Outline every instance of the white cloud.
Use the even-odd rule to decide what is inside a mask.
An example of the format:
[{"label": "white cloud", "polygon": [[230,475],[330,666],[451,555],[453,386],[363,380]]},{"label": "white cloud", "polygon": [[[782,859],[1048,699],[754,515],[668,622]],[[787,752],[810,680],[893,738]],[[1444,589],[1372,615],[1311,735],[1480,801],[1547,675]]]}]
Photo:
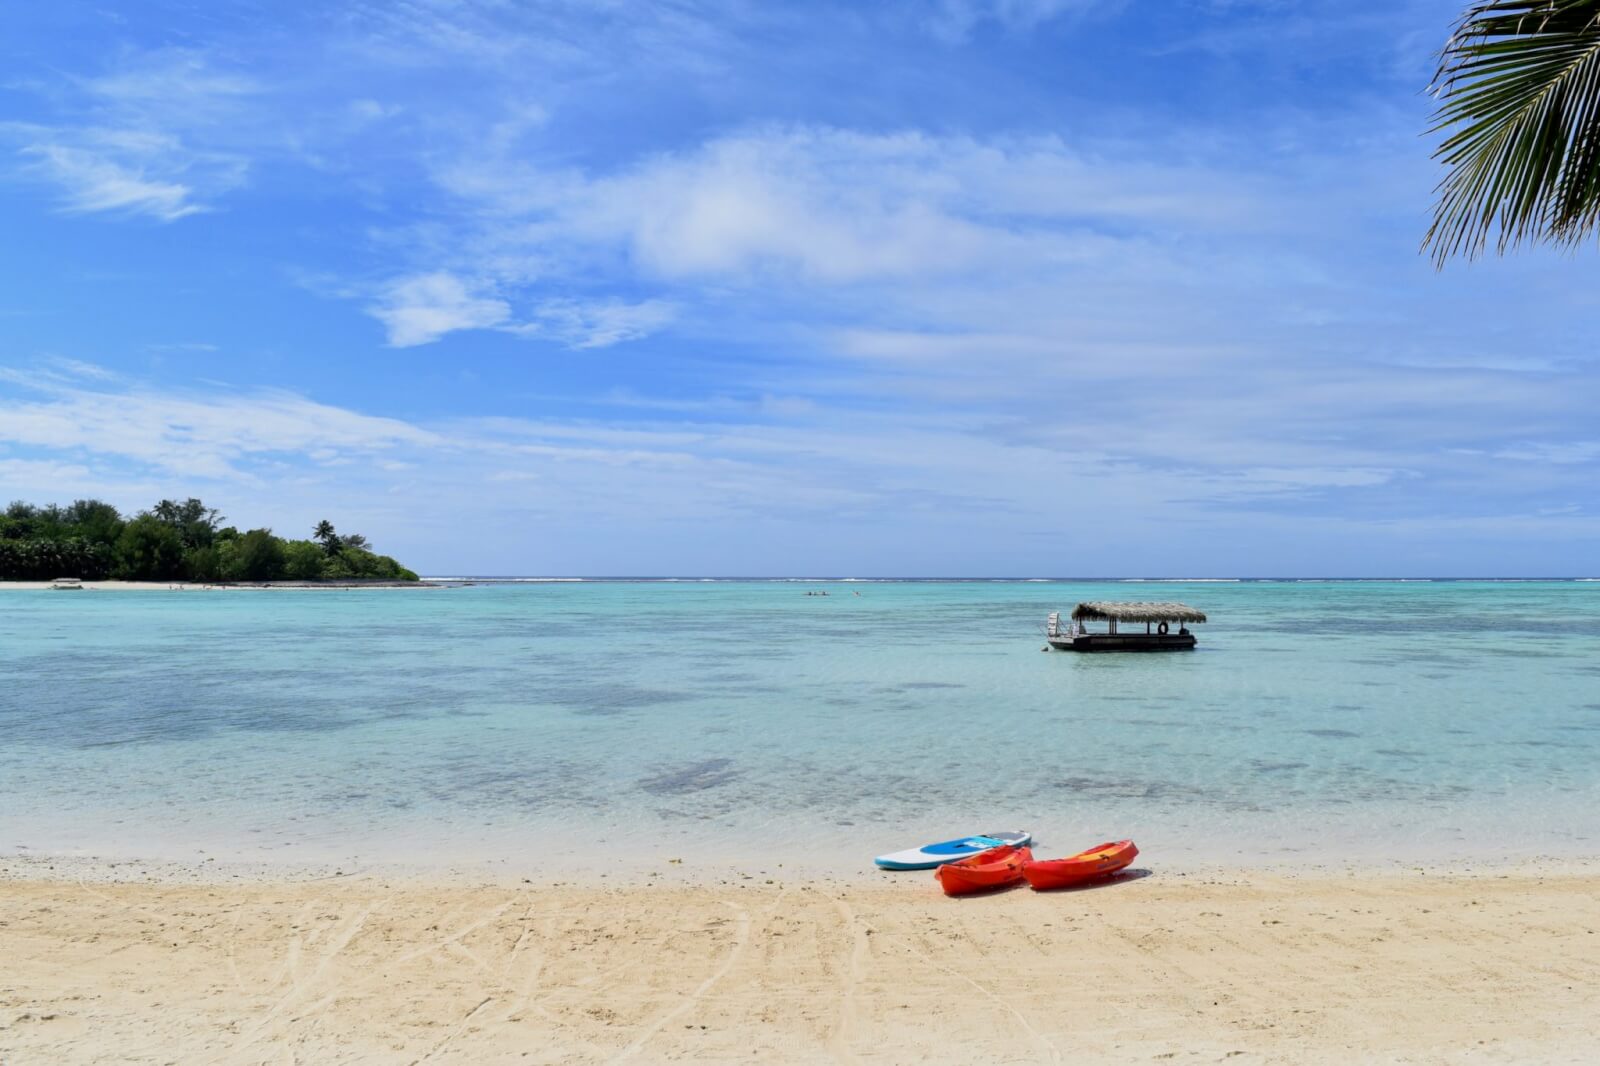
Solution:
[{"label": "white cloud", "polygon": [[113,381],[119,377],[116,373],[101,366],[80,360],[58,356],[47,358],[44,362],[51,372],[68,379],[72,378],[105,381]]},{"label": "white cloud", "polygon": [[[474,245],[475,254],[491,247],[502,258],[523,250],[548,269],[554,257],[577,269],[616,249],[647,274],[666,280],[750,280],[773,271],[823,285],[850,284],[864,280],[950,276],[988,267],[1085,258],[1104,243],[1084,243],[1091,226],[1110,218],[1133,223],[1211,227],[1262,216],[1257,182],[1219,170],[1173,165],[1095,165],[1054,138],[1004,139],[988,142],[911,133],[875,135],[826,128],[757,131],[713,140],[692,151],[651,157],[607,175],[540,171],[500,157],[454,162],[438,174],[442,185],[493,221]],[[527,219],[526,227],[505,227],[507,217]]]},{"label": "white cloud", "polygon": [[452,332],[476,329],[495,329],[525,337],[548,338],[575,349],[603,348],[645,337],[669,324],[677,314],[675,305],[667,301],[580,300],[569,298],[547,298],[535,305],[524,321],[513,321],[513,307],[505,300],[475,294],[480,283],[470,282],[443,271],[397,279],[385,287],[379,302],[368,307],[368,313],[384,322],[390,346],[409,347],[433,342]]},{"label": "white cloud", "polygon": [[348,109],[351,116],[361,123],[374,122],[392,118],[401,113],[403,109],[399,105],[387,104],[368,98],[360,98],[350,102]]},{"label": "white cloud", "polygon": [[1575,441],[1541,442],[1528,442],[1494,452],[1494,458],[1525,462],[1565,465],[1588,463],[1600,460],[1600,441],[1579,440]]},{"label": "white cloud", "polygon": [[917,137],[902,141],[834,135],[786,134],[717,141],[692,157],[656,159],[634,173],[598,182],[580,224],[611,225],[629,244],[633,258],[647,271],[666,278],[738,276],[769,269],[828,284],[964,270],[998,246],[1012,243],[1003,232],[985,228],[949,210],[939,190],[911,170],[928,158]]},{"label": "white cloud", "polygon": [[425,448],[442,444],[438,436],[401,421],[365,415],[278,390],[254,391],[163,392],[131,386],[114,387],[97,380],[93,387],[54,376],[11,373],[9,379],[43,395],[41,399],[0,398],[0,443],[64,453],[114,457],[163,474],[210,479],[229,479],[253,476],[259,462],[327,453],[386,454],[400,447]]},{"label": "white cloud", "polygon": [[[440,165],[434,177],[453,199],[444,221],[392,236],[396,247],[408,247],[416,270],[475,278],[507,303],[512,330],[591,347],[633,338],[696,318],[696,307],[714,296],[726,321],[728,290],[737,291],[770,332],[786,303],[813,327],[831,317],[912,318],[919,326],[960,327],[1015,319],[1017,308],[1060,307],[1063,295],[1118,285],[1135,276],[1143,286],[1195,284],[1218,278],[1220,257],[1204,239],[1223,232],[1238,238],[1315,226],[1266,180],[1222,162],[1164,161],[1144,148],[1072,148],[1057,137],[939,137],[916,132],[873,134],[828,127],[760,128],[715,138],[686,150],[649,155],[600,172],[540,168],[486,136]],[[1274,253],[1227,259],[1224,271],[1260,280],[1291,278],[1304,267]],[[416,336],[433,340],[444,331],[429,328]]]},{"label": "white cloud", "polygon": [[1382,485],[1394,480],[1403,473],[1392,469],[1351,467],[1339,468],[1324,468],[1305,466],[1284,468],[1266,467],[1249,467],[1212,479],[1226,489],[1235,490],[1242,494],[1266,494],[1287,493],[1334,488],[1356,488]]},{"label": "white cloud", "polygon": [[[384,548],[414,563],[515,570],[532,556],[557,571],[618,572],[643,569],[683,572],[780,571],[799,561],[822,567],[829,559],[881,572],[934,572],[958,542],[982,543],[983,569],[1063,570],[1050,545],[1092,513],[1114,535],[1070,568],[1102,573],[1192,567],[1197,557],[1225,570],[1252,572],[1249,553],[1228,555],[1242,521],[1252,533],[1238,543],[1260,553],[1263,537],[1293,546],[1271,552],[1276,567],[1299,551],[1308,565],[1330,550],[1364,549],[1450,530],[1559,539],[1587,536],[1594,522],[1569,506],[1588,492],[1580,471],[1555,467],[1534,498],[1491,521],[1483,501],[1508,499],[1526,479],[1489,480],[1502,465],[1489,457],[1296,440],[1285,422],[1260,425],[1219,412],[1215,400],[1188,415],[1086,406],[1057,410],[1057,436],[1024,422],[1009,424],[991,407],[855,408],[825,402],[708,404],[703,419],[680,403],[624,405],[635,413],[596,419],[469,418],[421,423],[359,412],[279,390],[163,389],[101,377],[60,362],[44,372],[7,371],[0,395],[0,479],[43,500],[64,492],[105,494],[127,507],[179,492],[201,495],[238,521],[297,529],[328,513],[377,537]],[[1473,480],[1474,513],[1440,511],[1438,487],[1459,476]],[[1206,546],[1171,554],[1173,529]],[[1366,500],[1379,502],[1378,521],[1351,518]],[[459,530],[483,530],[464,558]]]},{"label": "white cloud", "polygon": [[85,149],[53,144],[25,146],[22,153],[37,160],[34,172],[62,187],[67,211],[81,213],[116,211],[145,214],[164,221],[171,221],[205,210],[192,200],[193,191],[189,186],[173,181],[150,180],[141,172]]},{"label": "white cloud", "polygon": [[127,112],[138,112],[158,126],[192,126],[202,122],[223,122],[234,116],[234,101],[260,94],[264,88],[252,77],[215,70],[204,55],[190,50],[174,49],[132,54],[124,66],[114,72],[83,80],[81,84],[96,97]]},{"label": "white cloud", "polygon": [[368,308],[368,312],[385,324],[389,344],[396,347],[408,347],[432,342],[453,331],[488,328],[500,325],[510,317],[510,308],[506,301],[474,295],[462,280],[444,271],[399,278],[386,288],[379,303]]},{"label": "white cloud", "polygon": [[187,51],[132,52],[121,68],[100,77],[66,79],[77,95],[67,119],[56,123],[11,123],[0,126],[0,138],[14,144],[28,163],[23,173],[61,189],[63,209],[75,213],[139,214],[169,223],[210,209],[208,200],[242,183],[248,162],[239,145],[245,101],[261,91],[252,79],[213,71],[201,56]]},{"label": "white cloud", "polygon": [[77,486],[91,480],[91,472],[86,465],[48,460],[0,459],[0,482],[4,482],[13,494],[22,486]]},{"label": "white cloud", "polygon": [[534,322],[516,327],[512,331],[529,335],[549,335],[576,349],[601,348],[645,337],[669,324],[676,315],[676,307],[667,301],[650,300],[634,303],[619,301],[586,302],[568,299],[545,300],[534,310]]}]

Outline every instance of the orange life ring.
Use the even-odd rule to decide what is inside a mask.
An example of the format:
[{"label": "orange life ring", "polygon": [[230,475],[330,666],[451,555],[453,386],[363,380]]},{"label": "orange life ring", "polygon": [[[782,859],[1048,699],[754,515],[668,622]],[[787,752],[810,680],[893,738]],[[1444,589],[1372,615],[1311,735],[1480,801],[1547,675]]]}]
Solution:
[{"label": "orange life ring", "polygon": [[1158,633],[1161,635],[1166,635],[1170,629],[1167,622],[1163,621],[1158,624]]}]

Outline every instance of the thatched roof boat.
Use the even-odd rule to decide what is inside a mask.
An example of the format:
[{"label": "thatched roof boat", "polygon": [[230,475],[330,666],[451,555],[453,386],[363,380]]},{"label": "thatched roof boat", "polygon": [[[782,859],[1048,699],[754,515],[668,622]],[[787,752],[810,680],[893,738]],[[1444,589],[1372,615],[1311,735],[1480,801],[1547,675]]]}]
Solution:
[{"label": "thatched roof boat", "polygon": [[[1086,651],[1146,651],[1191,650],[1196,646],[1196,639],[1186,626],[1207,621],[1206,613],[1188,605],[1175,602],[1125,602],[1091,601],[1079,603],[1072,613],[1070,626],[1062,628],[1059,612],[1052,612],[1047,620],[1046,632],[1047,646],[1059,650]],[[1119,631],[1119,623],[1135,624],[1144,623],[1144,633]],[[1102,620],[1108,624],[1107,632],[1090,632],[1085,623]],[[1170,631],[1175,623],[1178,631]]]},{"label": "thatched roof boat", "polygon": [[1188,605],[1175,602],[1124,602],[1093,601],[1079,603],[1070,616],[1075,620],[1115,620],[1119,622],[1188,622],[1203,623],[1207,621],[1205,613]]}]

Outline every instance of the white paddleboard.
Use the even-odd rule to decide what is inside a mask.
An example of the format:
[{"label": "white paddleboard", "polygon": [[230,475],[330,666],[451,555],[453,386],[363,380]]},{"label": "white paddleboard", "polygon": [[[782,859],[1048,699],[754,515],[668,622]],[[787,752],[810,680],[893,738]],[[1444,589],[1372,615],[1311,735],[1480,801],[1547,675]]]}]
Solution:
[{"label": "white paddleboard", "polygon": [[874,861],[879,868],[894,870],[915,870],[930,869],[1002,845],[1025,846],[1031,839],[1031,834],[1025,831],[1008,831],[973,835],[879,856]]}]

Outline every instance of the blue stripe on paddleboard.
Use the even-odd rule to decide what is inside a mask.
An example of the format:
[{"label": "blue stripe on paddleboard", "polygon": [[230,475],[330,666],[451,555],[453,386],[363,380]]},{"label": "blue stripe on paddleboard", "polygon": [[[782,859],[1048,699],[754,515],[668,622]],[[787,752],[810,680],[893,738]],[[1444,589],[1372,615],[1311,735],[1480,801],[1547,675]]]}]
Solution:
[{"label": "blue stripe on paddleboard", "polygon": [[982,850],[1001,845],[1006,842],[985,837],[968,837],[926,846],[920,850],[926,854],[935,855],[952,854]]},{"label": "blue stripe on paddleboard", "polygon": [[917,870],[932,869],[958,858],[962,858],[995,847],[1010,844],[1020,844],[1030,838],[1029,833],[1018,834],[1018,839],[1008,840],[985,836],[971,836],[929,845],[911,852],[893,853],[897,855],[911,855],[909,859],[898,859],[891,856],[880,856],[873,861],[879,868],[893,870]]}]

